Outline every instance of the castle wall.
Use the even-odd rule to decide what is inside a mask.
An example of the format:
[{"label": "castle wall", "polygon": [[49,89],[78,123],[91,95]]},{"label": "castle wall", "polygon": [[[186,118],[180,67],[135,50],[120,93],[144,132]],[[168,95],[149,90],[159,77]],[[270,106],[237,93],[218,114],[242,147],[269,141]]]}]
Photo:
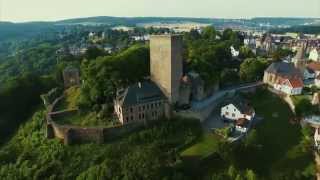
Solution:
[{"label": "castle wall", "polygon": [[62,125],[54,121],[55,117],[65,116],[74,113],[78,113],[78,110],[70,110],[55,112],[53,112],[55,105],[64,97],[62,96],[55,100],[53,104],[47,107],[48,112],[47,113],[47,123],[46,128],[47,132],[46,135],[48,139],[57,138],[63,141],[67,145],[81,143],[103,143],[123,135],[130,132],[134,131],[144,125],[143,123],[135,123],[107,128],[105,127],[82,127],[70,125]]}]

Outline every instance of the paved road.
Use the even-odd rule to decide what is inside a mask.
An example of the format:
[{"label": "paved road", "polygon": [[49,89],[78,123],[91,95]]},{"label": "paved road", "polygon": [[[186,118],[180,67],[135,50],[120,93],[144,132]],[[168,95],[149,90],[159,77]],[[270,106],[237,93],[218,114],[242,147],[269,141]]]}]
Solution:
[{"label": "paved road", "polygon": [[258,81],[260,82],[249,83],[236,86],[227,88],[225,89],[220,90],[216,93],[210,97],[202,101],[193,101],[191,107],[192,105],[192,110],[201,110],[211,105],[217,100],[224,96],[227,93],[234,91],[243,90],[241,89],[246,89],[263,85],[263,82]]}]

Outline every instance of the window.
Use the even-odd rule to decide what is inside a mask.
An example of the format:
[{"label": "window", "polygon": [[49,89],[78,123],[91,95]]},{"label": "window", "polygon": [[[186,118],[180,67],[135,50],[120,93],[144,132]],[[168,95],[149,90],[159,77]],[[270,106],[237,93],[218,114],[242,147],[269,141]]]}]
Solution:
[{"label": "window", "polygon": [[235,115],[236,114],[232,113],[232,117],[235,117]]},{"label": "window", "polygon": [[133,116],[131,116],[131,120],[133,121]]},{"label": "window", "polygon": [[128,116],[127,118],[126,116],[126,122],[125,120],[126,124],[129,120]]},{"label": "window", "polygon": [[153,108],[153,104],[151,104],[151,110]]},{"label": "window", "polygon": [[133,112],[133,108],[131,106],[130,110],[131,114]]},{"label": "window", "polygon": [[144,117],[144,112],[142,115],[142,119],[144,119],[145,115]]},{"label": "window", "polygon": [[225,112],[225,115],[228,116],[229,114],[229,112]]},{"label": "window", "polygon": [[145,105],[143,105],[143,110],[145,110]]},{"label": "window", "polygon": [[236,112],[236,109],[234,109],[234,112]]}]

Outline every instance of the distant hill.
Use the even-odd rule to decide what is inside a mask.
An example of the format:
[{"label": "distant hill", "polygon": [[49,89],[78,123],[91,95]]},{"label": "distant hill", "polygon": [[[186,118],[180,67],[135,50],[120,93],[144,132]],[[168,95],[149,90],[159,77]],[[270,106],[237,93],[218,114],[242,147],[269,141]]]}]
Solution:
[{"label": "distant hill", "polygon": [[34,22],[22,23],[0,22],[0,40],[2,41],[7,39],[20,38],[28,38],[37,35],[41,34],[45,34],[49,31],[65,28],[65,26],[79,25],[94,26],[98,25],[121,26],[136,26],[141,24],[160,23],[196,23],[211,24],[219,28],[230,27],[258,28],[265,29],[282,27],[287,28],[292,26],[311,25],[320,25],[320,18],[317,19],[313,18],[268,18],[260,17],[262,18],[244,19],[229,19],[207,18],[198,18],[176,17],[120,17],[100,16],[98,17],[94,17],[71,19],[64,20],[52,22]]},{"label": "distant hill", "polygon": [[196,18],[174,17],[119,17],[101,16],[99,17],[93,17],[73,19],[64,20],[55,22],[57,24],[64,25],[85,24],[83,25],[94,24],[104,24],[114,26],[119,25],[132,26],[136,26],[137,24],[154,23],[187,23],[185,22],[201,23],[217,25],[219,26],[225,24],[241,25],[250,26],[259,26],[263,25],[274,26],[293,26],[309,24],[308,25],[314,24],[318,22],[319,24],[320,19],[310,18],[270,18],[264,17],[248,19],[229,19],[207,18]]},{"label": "distant hill", "polygon": [[0,23],[0,40],[14,39],[27,38],[37,35],[40,33],[43,33],[53,28],[56,28],[54,24],[50,22],[39,22],[21,23],[1,22]]}]

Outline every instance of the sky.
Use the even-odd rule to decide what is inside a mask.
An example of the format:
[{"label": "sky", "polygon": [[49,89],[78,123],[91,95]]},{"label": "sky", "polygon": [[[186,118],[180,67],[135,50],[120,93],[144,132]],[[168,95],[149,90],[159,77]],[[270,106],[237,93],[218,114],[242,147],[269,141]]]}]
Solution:
[{"label": "sky", "polygon": [[0,0],[0,21],[26,22],[27,21],[52,21],[72,18],[98,16],[138,17],[148,17],[152,16],[167,17],[198,17],[221,18],[240,18],[263,17],[320,17],[320,0]]}]

